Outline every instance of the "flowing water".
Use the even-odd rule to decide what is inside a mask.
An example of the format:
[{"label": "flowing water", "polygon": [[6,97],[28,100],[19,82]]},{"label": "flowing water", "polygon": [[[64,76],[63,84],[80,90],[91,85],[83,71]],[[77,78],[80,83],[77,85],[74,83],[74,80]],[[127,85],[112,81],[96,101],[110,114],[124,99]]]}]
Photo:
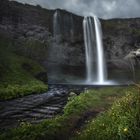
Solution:
[{"label": "flowing water", "polygon": [[81,86],[65,85],[49,85],[49,89],[48,92],[41,94],[36,94],[30,95],[20,98],[7,101],[0,101],[0,131],[4,131],[10,128],[16,127],[20,125],[20,123],[24,122],[28,122],[34,124],[40,123],[41,122],[46,119],[53,118],[57,115],[63,113],[63,109],[68,101],[69,93],[73,92],[77,94],[77,95],[84,91],[85,88],[90,88],[88,87]]},{"label": "flowing water", "polygon": [[102,37],[102,31],[101,24],[98,18],[94,16],[95,17],[85,17],[83,21],[84,38],[85,46],[86,62],[86,66],[87,74],[86,83],[92,85],[93,84],[101,85],[110,84],[112,83],[107,80],[107,73],[106,60],[105,60],[103,44]]},{"label": "flowing water", "polygon": [[59,11],[56,10],[56,11],[53,16],[53,33],[54,37],[57,37],[60,33],[60,29],[61,31],[60,26],[60,22],[59,24],[60,19],[60,15]]},{"label": "flowing water", "polygon": [[95,30],[96,34],[96,39],[97,55],[97,82],[101,83],[101,84],[105,82],[107,79],[107,72],[106,61],[104,55],[103,45],[102,36],[102,31],[100,22],[98,18],[96,17],[94,17]]},{"label": "flowing water", "polygon": [[96,71],[94,69],[94,57],[95,59],[94,55],[95,39],[94,28],[92,22],[93,24],[92,18],[88,17],[85,17],[83,22],[84,36],[85,47],[86,59],[86,65],[87,79],[86,79],[88,83],[90,83],[94,81],[95,81],[96,77]]}]

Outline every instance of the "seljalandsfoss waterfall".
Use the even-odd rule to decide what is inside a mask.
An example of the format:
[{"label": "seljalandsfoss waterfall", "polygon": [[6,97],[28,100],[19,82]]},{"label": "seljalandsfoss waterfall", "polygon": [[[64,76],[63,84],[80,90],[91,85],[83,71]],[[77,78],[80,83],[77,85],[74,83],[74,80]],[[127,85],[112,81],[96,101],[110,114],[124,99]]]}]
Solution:
[{"label": "seljalandsfoss waterfall", "polygon": [[[64,16],[60,11],[56,10],[53,17],[53,34],[55,41],[52,46],[51,49],[52,59],[55,54],[55,60],[58,65],[55,67],[55,71],[53,70],[50,72],[54,71],[53,76],[56,74],[63,78],[58,80],[58,83],[74,84],[97,85],[109,85],[114,84],[114,83],[108,80],[108,76],[106,60],[105,56],[103,43],[102,36],[102,29],[100,21],[96,16],[91,17],[84,17],[83,22],[83,27],[80,28],[84,30],[83,31],[84,35],[83,36],[84,43],[83,44],[83,48],[79,48],[84,50],[86,50],[85,51],[83,55],[85,56],[84,66],[84,70],[86,66],[86,70],[82,72],[84,76],[83,75],[80,81],[77,76],[77,78],[74,78],[78,75],[74,73],[75,77],[70,78],[71,71],[74,72],[74,68],[78,66],[81,59],[79,50],[73,49],[68,50],[64,49],[69,45],[65,42],[64,38],[69,38],[71,43],[71,41],[76,38],[74,36],[74,31],[75,26],[73,22],[73,18],[72,15],[68,16]],[[65,70],[62,68],[66,67],[63,65],[71,66],[67,68],[68,74],[64,76]],[[76,54],[76,53],[80,55],[75,56],[72,54]],[[82,68],[78,69],[78,73],[82,70],[80,69]],[[72,69],[71,65],[75,65]],[[63,79],[67,79],[66,83]],[[67,63],[69,60],[69,64]],[[84,48],[85,45],[85,49]]]},{"label": "seljalandsfoss waterfall", "polygon": [[104,51],[102,37],[102,32],[101,25],[99,19],[95,16],[93,17],[85,17],[83,21],[84,38],[86,55],[86,83],[92,85],[102,85],[111,84],[107,79],[107,71],[106,60],[104,55]]}]

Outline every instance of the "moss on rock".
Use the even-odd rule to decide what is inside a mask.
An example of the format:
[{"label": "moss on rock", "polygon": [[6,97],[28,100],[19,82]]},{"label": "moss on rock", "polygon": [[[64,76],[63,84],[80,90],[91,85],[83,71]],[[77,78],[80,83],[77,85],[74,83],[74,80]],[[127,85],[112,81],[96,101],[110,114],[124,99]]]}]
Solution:
[{"label": "moss on rock", "polygon": [[[38,62],[24,56],[19,55],[14,52],[14,45],[13,40],[7,37],[2,37],[1,35],[0,40],[0,77],[1,75],[0,84],[0,100],[5,99],[10,99],[19,97],[30,94],[35,93],[39,93],[47,91],[47,86],[42,80],[41,82],[42,76],[40,80],[39,77],[35,77],[41,73],[46,73],[46,71]],[[47,81],[47,76],[45,75],[46,77],[43,77],[45,82],[46,81]]]}]

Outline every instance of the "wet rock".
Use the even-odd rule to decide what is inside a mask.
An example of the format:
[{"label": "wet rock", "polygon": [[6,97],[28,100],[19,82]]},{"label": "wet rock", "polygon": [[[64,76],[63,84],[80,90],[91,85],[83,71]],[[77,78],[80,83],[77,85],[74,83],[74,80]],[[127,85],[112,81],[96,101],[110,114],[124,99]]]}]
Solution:
[{"label": "wet rock", "polygon": [[126,60],[135,58],[137,55],[136,56],[136,51],[132,51],[127,55],[126,55],[124,59],[126,59]]},{"label": "wet rock", "polygon": [[44,82],[45,83],[49,82],[48,81],[48,80],[47,76],[48,78],[47,72],[40,72],[42,73],[37,73],[39,74],[35,75],[36,78]]},{"label": "wet rock", "polygon": [[73,97],[78,95],[77,94],[73,92],[70,92],[69,97]]}]

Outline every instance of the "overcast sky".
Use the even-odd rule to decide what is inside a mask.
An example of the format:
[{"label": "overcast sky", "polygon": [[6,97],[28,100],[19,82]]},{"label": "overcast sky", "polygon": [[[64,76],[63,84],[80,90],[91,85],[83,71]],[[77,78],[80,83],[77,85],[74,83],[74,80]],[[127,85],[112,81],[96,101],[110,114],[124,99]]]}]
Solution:
[{"label": "overcast sky", "polygon": [[85,16],[93,14],[96,15],[101,18],[121,18],[126,17],[124,18],[135,17],[140,17],[140,0],[18,0],[16,1],[28,3],[35,5],[39,4],[40,5],[45,8],[55,9],[58,8],[65,9],[72,12],[82,16],[87,15]]}]

